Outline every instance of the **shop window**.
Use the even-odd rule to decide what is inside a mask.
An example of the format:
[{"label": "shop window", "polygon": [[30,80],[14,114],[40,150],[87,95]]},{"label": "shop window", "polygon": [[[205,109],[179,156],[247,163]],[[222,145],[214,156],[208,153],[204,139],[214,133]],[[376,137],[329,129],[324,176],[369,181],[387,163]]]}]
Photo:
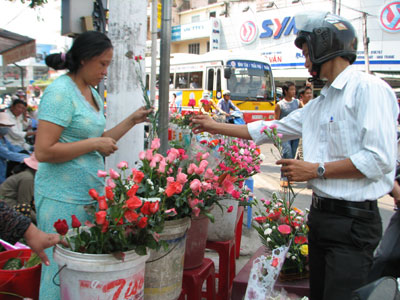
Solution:
[{"label": "shop window", "polygon": [[214,11],[209,13],[209,18],[216,18],[216,12]]}]

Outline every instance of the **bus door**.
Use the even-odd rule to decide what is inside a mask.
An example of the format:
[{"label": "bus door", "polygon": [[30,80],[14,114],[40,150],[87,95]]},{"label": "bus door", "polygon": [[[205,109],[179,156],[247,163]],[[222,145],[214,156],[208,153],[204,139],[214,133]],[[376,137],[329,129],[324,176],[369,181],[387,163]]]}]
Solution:
[{"label": "bus door", "polygon": [[206,72],[207,76],[206,81],[205,91],[206,90],[210,93],[213,100],[217,103],[222,97],[222,67],[207,67]]}]

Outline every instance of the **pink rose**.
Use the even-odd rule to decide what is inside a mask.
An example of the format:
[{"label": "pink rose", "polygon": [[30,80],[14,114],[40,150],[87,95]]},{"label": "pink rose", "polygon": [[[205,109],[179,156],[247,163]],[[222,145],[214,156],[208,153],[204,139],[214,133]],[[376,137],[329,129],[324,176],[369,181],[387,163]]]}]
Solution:
[{"label": "pink rose", "polygon": [[196,179],[195,179],[190,183],[190,187],[193,193],[196,193],[194,194],[201,192],[201,184],[200,180]]},{"label": "pink rose", "polygon": [[280,133],[279,133],[276,135],[280,138],[282,138],[284,136]]},{"label": "pink rose", "polygon": [[178,173],[176,178],[178,182],[180,182],[182,185],[186,183],[187,181],[187,175],[183,173]]},{"label": "pink rose", "polygon": [[210,168],[208,168],[205,173],[204,175],[204,179],[207,180],[212,179],[214,176],[213,170]]},{"label": "pink rose", "polygon": [[153,157],[153,150],[151,149],[147,149],[145,153],[145,159],[149,161],[151,161]]},{"label": "pink rose", "polygon": [[283,224],[284,225],[279,225],[278,227],[278,231],[283,234],[288,235],[286,234],[290,234],[291,230],[291,227],[289,225]]},{"label": "pink rose", "polygon": [[172,208],[167,210],[166,209],[165,214],[172,216],[178,215],[177,214],[176,209],[174,208]]},{"label": "pink rose", "polygon": [[97,176],[100,177],[106,177],[108,175],[107,172],[102,170],[98,170],[97,172]]},{"label": "pink rose", "polygon": [[210,153],[208,152],[207,152],[203,154],[201,158],[204,160],[205,160],[209,157]]},{"label": "pink rose", "polygon": [[116,185],[114,181],[110,178],[108,178],[106,182],[107,186],[111,187],[113,190],[116,186]]},{"label": "pink rose", "polygon": [[140,160],[144,160],[145,158],[145,151],[141,151],[139,154],[139,158]]},{"label": "pink rose", "polygon": [[199,165],[199,168],[204,169],[208,166],[208,161],[204,160],[202,160]]},{"label": "pink rose", "polygon": [[156,150],[160,148],[160,139],[158,138],[156,138],[152,141],[151,145],[151,149]]},{"label": "pink rose", "polygon": [[271,129],[276,129],[278,127],[277,124],[272,124],[268,127]]},{"label": "pink rose", "polygon": [[109,171],[110,177],[113,179],[118,179],[120,176],[120,174],[116,172],[116,171],[111,168]]},{"label": "pink rose", "polygon": [[165,171],[166,166],[167,164],[164,159],[161,161],[160,160],[159,167],[157,170],[159,173],[164,173]]},{"label": "pink rose", "polygon": [[200,211],[201,211],[199,207],[194,207],[192,210],[195,216],[198,217],[200,213]]},{"label": "pink rose", "polygon": [[128,163],[125,161],[121,161],[117,166],[118,169],[128,168]]},{"label": "pink rose", "polygon": [[191,163],[188,168],[187,173],[190,175],[194,173],[197,168],[197,166],[193,163]]},{"label": "pink rose", "polygon": [[231,213],[233,210],[234,208],[231,204],[231,206],[229,206],[228,210],[227,208],[227,213]]},{"label": "pink rose", "polygon": [[236,190],[233,190],[231,194],[233,198],[238,199],[240,198],[240,192]]}]

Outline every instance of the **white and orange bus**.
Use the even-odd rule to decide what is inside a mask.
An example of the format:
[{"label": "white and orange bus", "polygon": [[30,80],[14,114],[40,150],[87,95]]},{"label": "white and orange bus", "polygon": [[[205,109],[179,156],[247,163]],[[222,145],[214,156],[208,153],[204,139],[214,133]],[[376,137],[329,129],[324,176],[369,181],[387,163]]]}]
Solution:
[{"label": "white and orange bus", "polygon": [[[251,52],[241,52],[225,50],[217,50],[201,55],[177,53],[171,54],[170,67],[170,102],[172,98],[178,107],[183,110],[193,109],[187,105],[190,99],[195,99],[197,108],[204,91],[209,92],[216,104],[222,98],[223,90],[229,90],[231,93],[231,99],[236,106],[243,112],[246,123],[262,119],[267,120],[273,119],[276,100],[275,86],[272,74],[271,67],[268,63],[265,58],[251,54]],[[146,65],[147,83],[150,72],[150,58],[149,57]]]}]

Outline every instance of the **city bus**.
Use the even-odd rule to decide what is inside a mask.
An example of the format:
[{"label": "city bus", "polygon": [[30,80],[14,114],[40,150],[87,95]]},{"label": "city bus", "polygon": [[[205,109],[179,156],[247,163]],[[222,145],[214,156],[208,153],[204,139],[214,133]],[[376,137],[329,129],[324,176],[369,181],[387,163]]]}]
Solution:
[{"label": "city bus", "polygon": [[[207,91],[216,104],[222,97],[223,90],[229,90],[231,94],[231,100],[243,113],[246,124],[247,123],[259,120],[269,120],[274,119],[274,112],[276,101],[276,93],[271,68],[266,59],[261,56],[254,55],[250,52],[241,52],[226,50],[215,50],[202,55],[179,53],[171,54],[170,65],[170,104],[172,100],[180,110],[190,110],[194,108],[187,106],[190,99],[196,100],[196,109],[199,108],[203,92]],[[147,58],[146,65],[147,83],[150,73],[150,58]]]}]

